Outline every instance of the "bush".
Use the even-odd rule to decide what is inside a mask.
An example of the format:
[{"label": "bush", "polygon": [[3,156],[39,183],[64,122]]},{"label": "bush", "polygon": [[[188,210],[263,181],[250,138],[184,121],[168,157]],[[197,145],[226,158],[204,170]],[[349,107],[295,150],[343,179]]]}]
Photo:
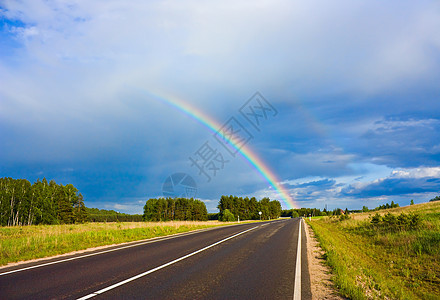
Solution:
[{"label": "bush", "polygon": [[377,212],[371,219],[370,223],[376,227],[385,229],[391,231],[401,230],[401,231],[417,229],[420,224],[420,216],[416,214],[408,214],[402,213],[397,216],[390,213],[385,214],[382,218]]},{"label": "bush", "polygon": [[235,217],[234,216],[229,210],[230,209],[225,209],[221,215],[220,217],[220,221],[227,222],[231,222],[235,221]]},{"label": "bush", "polygon": [[397,224],[397,217],[394,215],[390,213],[388,213],[384,215],[382,219],[383,223],[386,225],[393,227]]},{"label": "bush", "polygon": [[378,225],[382,220],[382,218],[379,213],[376,213],[371,219],[371,223],[374,225]]},{"label": "bush", "polygon": [[342,221],[347,220],[352,218],[347,214],[342,214],[344,215],[340,215],[339,220]]}]

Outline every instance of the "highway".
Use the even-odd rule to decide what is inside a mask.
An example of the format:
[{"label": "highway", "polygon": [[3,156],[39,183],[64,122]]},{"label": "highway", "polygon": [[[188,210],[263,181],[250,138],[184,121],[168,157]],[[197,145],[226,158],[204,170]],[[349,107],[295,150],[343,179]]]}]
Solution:
[{"label": "highway", "polygon": [[[286,219],[269,222],[251,223],[217,228],[145,241],[69,256],[59,257],[33,263],[0,269],[0,299],[188,299],[311,299],[310,282],[307,264],[306,241],[304,227],[299,219]],[[298,245],[299,240],[301,246],[298,252]],[[301,226],[300,240],[298,233]]]}]

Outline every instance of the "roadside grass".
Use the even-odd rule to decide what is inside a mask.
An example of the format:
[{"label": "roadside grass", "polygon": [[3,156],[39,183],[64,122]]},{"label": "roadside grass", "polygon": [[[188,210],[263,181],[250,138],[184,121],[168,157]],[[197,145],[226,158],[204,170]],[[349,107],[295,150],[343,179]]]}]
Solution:
[{"label": "roadside grass", "polygon": [[0,266],[10,263],[29,260],[46,257],[102,246],[116,244],[186,232],[199,229],[235,224],[237,222],[199,221],[171,221],[169,222],[131,222],[109,223],[94,223],[59,225],[42,225],[32,226],[0,227]]},{"label": "roadside grass", "polygon": [[333,279],[342,294],[351,299],[440,299],[440,202],[434,202],[381,211],[379,212],[383,216],[389,212],[397,217],[402,213],[408,214],[417,214],[420,220],[416,227],[407,228],[393,227],[386,223],[373,224],[369,221],[376,212],[370,212],[370,219],[368,213],[354,214],[348,219],[342,221],[338,218],[324,218],[317,220],[307,221],[314,231],[325,253],[326,260],[335,275]]}]

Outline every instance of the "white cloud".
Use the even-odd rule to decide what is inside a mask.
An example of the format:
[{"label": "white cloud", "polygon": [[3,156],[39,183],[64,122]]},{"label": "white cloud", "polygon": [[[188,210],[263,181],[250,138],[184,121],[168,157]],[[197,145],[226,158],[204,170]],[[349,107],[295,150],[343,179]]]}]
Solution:
[{"label": "white cloud", "polygon": [[395,170],[393,171],[390,176],[392,178],[426,178],[430,177],[435,178],[440,178],[440,167],[424,167],[422,168],[407,169]]},{"label": "white cloud", "polygon": [[405,130],[412,127],[417,127],[425,129],[434,129],[438,126],[440,126],[440,119],[435,119],[429,118],[431,119],[420,119],[398,120],[383,120],[377,121],[371,125],[369,129],[384,132],[392,132],[398,130]]}]

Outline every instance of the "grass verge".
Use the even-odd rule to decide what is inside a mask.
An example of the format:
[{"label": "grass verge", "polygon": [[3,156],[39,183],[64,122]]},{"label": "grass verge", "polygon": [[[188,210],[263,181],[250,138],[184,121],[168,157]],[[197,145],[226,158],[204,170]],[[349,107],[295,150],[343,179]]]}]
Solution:
[{"label": "grass verge", "polygon": [[402,213],[416,214],[421,218],[417,227],[405,228],[396,226],[392,227],[385,223],[375,224],[371,223],[368,213],[357,214],[346,220],[341,220],[337,218],[325,218],[317,220],[307,221],[314,231],[325,253],[326,260],[335,275],[333,279],[337,287],[343,295],[351,299],[440,299],[440,203],[433,202],[421,204],[395,210],[388,210],[381,212],[382,216],[389,212],[397,216]]},{"label": "grass verge", "polygon": [[133,222],[111,223],[92,223],[69,225],[45,225],[13,227],[0,227],[0,266],[10,263],[52,256],[90,248],[133,241],[157,237],[186,232],[194,230],[234,224],[230,223],[211,221],[204,222],[192,221],[176,221],[174,222]]}]

